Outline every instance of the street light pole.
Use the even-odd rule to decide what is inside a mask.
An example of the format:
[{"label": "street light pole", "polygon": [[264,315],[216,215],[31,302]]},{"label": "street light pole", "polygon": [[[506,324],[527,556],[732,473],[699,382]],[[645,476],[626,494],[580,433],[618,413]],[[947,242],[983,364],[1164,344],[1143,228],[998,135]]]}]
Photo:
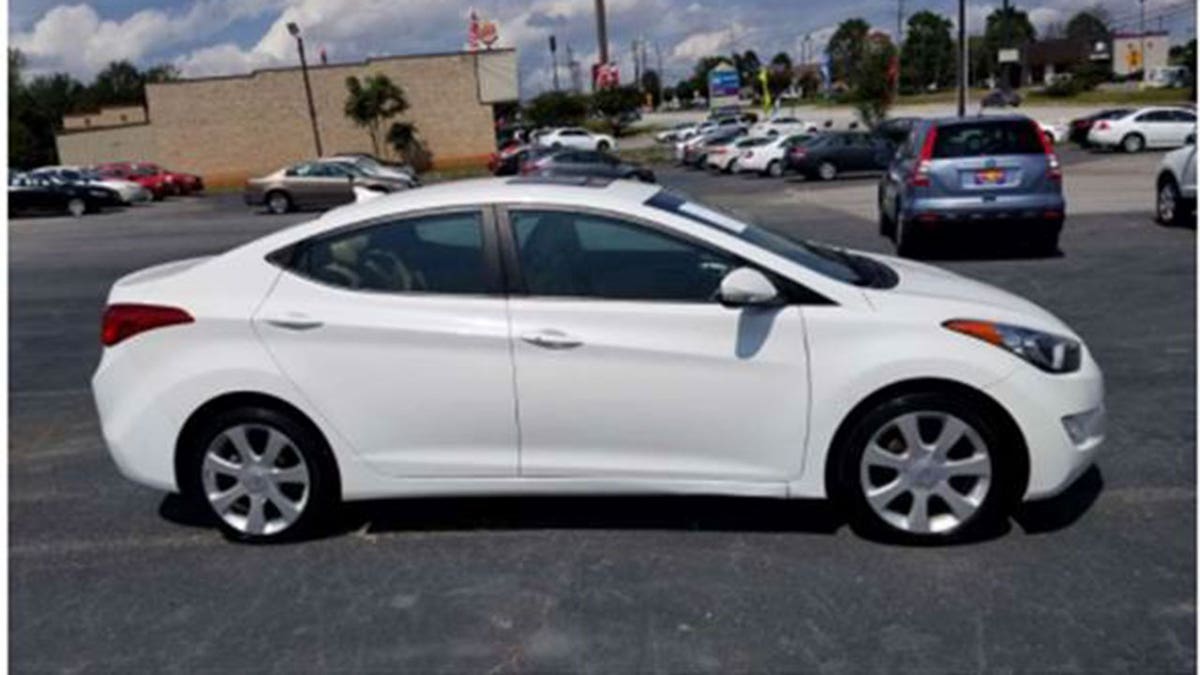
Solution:
[{"label": "street light pole", "polygon": [[1145,23],[1145,0],[1140,0],[1140,35],[1139,62],[1142,72],[1142,79],[1145,83],[1147,71],[1146,64],[1145,41],[1145,34],[1146,30]]},{"label": "street light pole", "polygon": [[317,156],[321,157],[323,153],[316,114],[306,60],[303,40],[300,34],[299,26],[293,22],[289,22],[286,27],[289,32],[297,41],[302,73],[310,119],[312,127]]},{"label": "street light pole", "polygon": [[958,25],[959,57],[958,78],[958,94],[957,109],[959,117],[964,117],[966,113],[966,100],[968,52],[966,30],[966,0],[959,0]]}]

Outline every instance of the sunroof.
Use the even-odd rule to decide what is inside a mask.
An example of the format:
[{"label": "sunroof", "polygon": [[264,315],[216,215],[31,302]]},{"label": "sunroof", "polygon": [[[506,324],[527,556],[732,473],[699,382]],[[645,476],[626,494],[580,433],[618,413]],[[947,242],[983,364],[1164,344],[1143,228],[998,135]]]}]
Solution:
[{"label": "sunroof", "polygon": [[609,178],[582,176],[522,176],[510,179],[507,184],[518,185],[553,185],[603,188],[611,184],[614,179]]}]

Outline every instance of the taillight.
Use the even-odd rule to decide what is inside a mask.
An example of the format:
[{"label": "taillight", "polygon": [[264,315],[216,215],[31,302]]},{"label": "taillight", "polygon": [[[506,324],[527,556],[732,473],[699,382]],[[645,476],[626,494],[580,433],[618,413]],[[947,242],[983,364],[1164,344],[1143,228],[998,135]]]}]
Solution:
[{"label": "taillight", "polygon": [[1109,122],[1101,120],[1095,124],[1095,128],[1099,130],[1108,130],[1110,127]]},{"label": "taillight", "polygon": [[933,152],[933,148],[936,141],[937,131],[937,127],[931,127],[925,138],[912,174],[909,178],[909,185],[915,187],[927,187],[931,185],[930,175],[932,168],[931,160]]},{"label": "taillight", "polygon": [[1034,132],[1039,136],[1047,162],[1047,177],[1053,181],[1061,181],[1062,175],[1060,162],[1055,153],[1051,142],[1046,133],[1043,133],[1040,127],[1035,122],[1031,122],[1034,128]]},{"label": "taillight", "polygon": [[136,335],[153,329],[194,322],[193,317],[185,310],[173,307],[141,304],[115,304],[107,307],[102,320],[101,342],[105,347],[110,347]]}]

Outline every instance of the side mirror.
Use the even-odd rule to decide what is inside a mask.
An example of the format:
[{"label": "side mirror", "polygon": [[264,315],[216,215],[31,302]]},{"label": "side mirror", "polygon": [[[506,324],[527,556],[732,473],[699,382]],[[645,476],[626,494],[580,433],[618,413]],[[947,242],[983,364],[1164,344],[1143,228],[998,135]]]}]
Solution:
[{"label": "side mirror", "polygon": [[722,304],[733,307],[744,306],[775,306],[783,303],[783,298],[774,284],[762,273],[757,270],[747,267],[740,267],[729,271],[722,280],[719,289],[719,298]]}]

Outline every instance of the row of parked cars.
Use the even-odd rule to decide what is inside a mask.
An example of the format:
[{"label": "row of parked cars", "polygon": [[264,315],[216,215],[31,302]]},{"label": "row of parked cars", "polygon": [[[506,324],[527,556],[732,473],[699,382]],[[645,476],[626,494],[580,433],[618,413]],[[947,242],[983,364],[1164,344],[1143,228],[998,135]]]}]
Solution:
[{"label": "row of parked cars", "polygon": [[108,208],[161,200],[168,196],[197,194],[204,191],[204,180],[198,175],[167,170],[153,162],[104,162],[94,166],[45,166],[29,171],[9,170],[8,201],[10,215],[19,215],[36,213],[69,214],[76,217]]},{"label": "row of parked cars", "polygon": [[1156,180],[1157,218],[1164,223],[1180,224],[1193,217],[1195,206],[1195,112],[1183,106],[1101,110],[1066,124],[1051,126],[1020,115],[1002,114],[924,119],[911,117],[890,119],[870,131],[856,129],[832,130],[829,122],[819,125],[790,117],[748,124],[734,116],[679,126],[659,134],[659,141],[674,141],[675,159],[680,165],[727,173],[751,173],[764,176],[801,175],[810,180],[832,180],[846,173],[869,172],[879,173],[878,206],[881,234],[892,239],[901,255],[916,255],[936,238],[955,230],[954,224],[966,221],[1001,221],[1011,229],[1022,229],[1023,239],[1041,251],[1054,252],[1067,211],[1062,189],[1062,171],[1055,144],[1073,140],[1086,147],[1139,152],[1146,149],[1184,147],[1165,158]]},{"label": "row of parked cars", "polygon": [[386,161],[366,153],[343,153],[337,155],[291,163],[261,177],[247,179],[243,193],[245,204],[255,207],[265,207],[269,213],[282,214],[293,210],[326,209],[358,200],[361,194],[373,195],[384,194],[418,187],[421,183],[411,166]]},{"label": "row of parked cars", "polygon": [[623,160],[611,153],[617,149],[616,139],[606,134],[595,133],[579,127],[537,129],[526,136],[519,134],[509,138],[489,160],[488,168],[496,176],[517,175],[548,177],[584,177],[629,179],[655,183],[655,176],[652,170],[640,164]]}]

